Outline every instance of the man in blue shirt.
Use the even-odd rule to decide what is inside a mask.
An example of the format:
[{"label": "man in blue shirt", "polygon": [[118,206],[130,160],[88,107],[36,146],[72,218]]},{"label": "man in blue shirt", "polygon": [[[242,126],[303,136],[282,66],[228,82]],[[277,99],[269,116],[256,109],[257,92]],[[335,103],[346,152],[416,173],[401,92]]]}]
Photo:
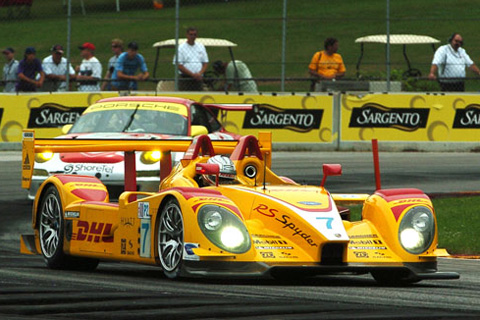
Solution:
[{"label": "man in blue shirt", "polygon": [[27,47],[25,51],[24,59],[20,61],[18,69],[18,80],[16,87],[16,91],[27,92],[35,92],[38,88],[42,87],[44,81],[45,75],[40,60],[36,58],[36,52],[35,48],[31,47]]},{"label": "man in blue shirt", "polygon": [[[138,53],[138,44],[135,42],[130,42],[127,47],[127,51],[121,54],[118,58],[115,66],[115,70],[112,76],[112,90],[138,90],[137,81],[143,81],[149,78],[149,73],[143,56]],[[135,75],[138,69],[141,71],[138,75]]]}]

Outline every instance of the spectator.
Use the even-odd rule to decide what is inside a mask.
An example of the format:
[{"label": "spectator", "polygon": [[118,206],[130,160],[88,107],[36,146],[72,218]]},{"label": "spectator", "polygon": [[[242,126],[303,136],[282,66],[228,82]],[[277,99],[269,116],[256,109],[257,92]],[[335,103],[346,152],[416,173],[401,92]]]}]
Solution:
[{"label": "spectator", "polygon": [[15,92],[15,88],[17,80],[17,76],[19,64],[18,60],[14,60],[14,48],[8,47],[1,52],[5,55],[6,62],[3,68],[3,78],[4,92]]},{"label": "spectator", "polygon": [[[251,72],[247,66],[244,62],[238,60],[227,62],[223,62],[219,60],[213,63],[213,68],[217,73],[225,76],[224,88],[226,92],[232,89],[243,92],[257,92],[257,86],[255,82],[252,78]],[[243,79],[250,79],[248,80],[241,80]]]},{"label": "spectator", "polygon": [[[49,56],[43,59],[42,66],[45,73],[45,80],[42,89],[44,91],[54,92],[55,91],[63,92],[67,91],[66,75],[67,73],[67,59],[62,56],[64,52],[62,45],[54,45],[51,49],[52,54]],[[75,72],[73,68],[69,62],[68,66],[68,70],[71,80],[75,80]]]},{"label": "spectator", "polygon": [[439,47],[435,52],[428,78],[435,81],[437,78],[436,73],[438,73],[438,78],[442,91],[452,91],[461,92],[465,91],[465,81],[464,79],[466,75],[465,67],[467,67],[480,76],[480,70],[462,47],[463,43],[463,39],[461,35],[454,32],[448,40],[448,44]]},{"label": "spectator", "polygon": [[[119,57],[115,65],[115,69],[112,78],[112,90],[138,90],[137,81],[143,81],[149,78],[149,73],[143,56],[138,53],[138,44],[135,42],[130,42],[127,47],[127,52],[122,53]],[[135,75],[138,69],[140,69],[140,74]]]},{"label": "spectator", "polygon": [[94,44],[87,42],[78,48],[81,50],[81,55],[83,59],[81,65],[77,69],[78,74],[76,78],[79,82],[78,91],[100,91],[100,85],[99,80],[101,79],[102,71],[102,66],[98,59],[94,56],[95,48]]},{"label": "spectator", "polygon": [[[208,56],[204,45],[200,43],[195,42],[198,32],[196,28],[191,27],[187,29],[187,41],[178,47],[178,68],[180,76],[179,89],[181,91],[203,91],[203,75],[208,66]],[[174,56],[173,63],[174,65],[176,60]]]},{"label": "spectator", "polygon": [[339,45],[337,38],[327,38],[324,42],[324,50],[315,53],[309,65],[309,74],[314,77],[314,81],[315,85],[313,89],[316,91],[321,91],[321,80],[333,80],[341,78],[345,75],[346,69],[341,55],[337,53]]},{"label": "spectator", "polygon": [[18,69],[18,81],[16,87],[16,92],[34,92],[43,85],[45,74],[44,74],[40,60],[36,58],[36,51],[34,47],[27,47],[24,55],[24,59],[20,61]]},{"label": "spectator", "polygon": [[102,84],[101,89],[102,91],[107,90],[111,90],[111,84],[110,80],[114,72],[116,62],[118,58],[123,51],[123,41],[120,39],[116,38],[111,41],[111,45],[112,51],[115,54],[109,59],[108,64],[108,68],[104,78],[105,81]]}]

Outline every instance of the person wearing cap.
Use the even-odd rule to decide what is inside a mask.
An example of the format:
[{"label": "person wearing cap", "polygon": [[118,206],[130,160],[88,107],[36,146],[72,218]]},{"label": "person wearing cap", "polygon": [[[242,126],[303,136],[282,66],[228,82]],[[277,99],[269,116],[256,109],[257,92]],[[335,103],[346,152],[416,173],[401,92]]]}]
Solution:
[{"label": "person wearing cap", "polygon": [[20,62],[13,57],[15,52],[13,48],[7,47],[1,52],[5,55],[6,62],[3,68],[3,79],[2,83],[4,86],[4,92],[15,92],[16,83],[18,79],[17,74],[19,63]]},{"label": "person wearing cap", "polygon": [[[149,73],[143,56],[138,51],[139,48],[137,42],[130,42],[127,47],[127,51],[120,55],[115,65],[115,69],[112,78],[112,90],[137,90],[138,88],[137,81],[143,81],[149,78]],[[140,69],[140,73],[136,75],[138,69]]]},{"label": "person wearing cap", "polygon": [[[253,79],[251,79],[252,75],[247,65],[242,61],[238,60],[227,62],[223,62],[220,60],[213,62],[213,70],[220,75],[225,75],[225,80],[223,88],[226,91],[232,90],[244,92],[258,92],[257,85]],[[244,79],[250,79],[248,80],[242,80]]]},{"label": "person wearing cap", "polygon": [[100,91],[100,80],[102,76],[102,66],[98,59],[94,56],[95,48],[94,44],[87,42],[78,48],[81,50],[81,55],[83,59],[81,65],[77,67],[77,72],[78,74],[76,78],[79,83],[78,91]]},{"label": "person wearing cap", "polygon": [[[186,34],[187,38],[186,42],[178,46],[178,71],[180,75],[179,88],[180,91],[203,91],[203,73],[207,70],[209,59],[204,45],[195,41],[197,37],[197,29],[193,27],[189,27]],[[174,55],[173,64],[176,65],[176,58]]]},{"label": "person wearing cap", "polygon": [[[67,91],[66,77],[67,69],[67,59],[62,56],[64,53],[62,45],[54,45],[51,49],[52,54],[49,56],[43,59],[42,64],[46,79],[42,87],[42,91],[54,92],[55,91],[63,92]],[[69,62],[68,66],[68,70],[71,80],[75,80],[75,72],[73,68]]]},{"label": "person wearing cap", "polygon": [[105,81],[102,83],[101,90],[103,91],[107,90],[111,90],[111,82],[109,81],[114,73],[116,61],[117,61],[119,56],[123,53],[123,41],[120,39],[116,38],[111,40],[111,48],[114,55],[109,59],[108,64],[108,68],[104,78]]},{"label": "person wearing cap", "polygon": [[38,88],[42,87],[44,81],[45,75],[42,67],[41,62],[36,56],[36,51],[34,47],[27,47],[24,55],[24,59],[19,62],[18,73],[18,81],[16,85],[16,92],[35,92]]}]

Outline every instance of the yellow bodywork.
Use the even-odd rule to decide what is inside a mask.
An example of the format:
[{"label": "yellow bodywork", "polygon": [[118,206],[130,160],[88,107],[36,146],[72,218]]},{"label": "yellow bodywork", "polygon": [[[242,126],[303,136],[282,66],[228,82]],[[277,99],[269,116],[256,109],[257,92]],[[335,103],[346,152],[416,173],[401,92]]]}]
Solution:
[{"label": "yellow bodywork", "polygon": [[[154,193],[136,192],[124,192],[116,203],[110,203],[105,185],[91,177],[87,182],[78,177],[51,176],[40,187],[34,204],[32,222],[35,240],[34,245],[22,237],[21,251],[25,253],[40,252],[38,213],[44,191],[50,186],[55,186],[59,192],[64,216],[65,228],[63,250],[67,255],[159,265],[158,248],[158,220],[163,207],[168,200],[173,198],[177,200],[181,208],[183,219],[184,260],[203,261],[251,262],[282,266],[321,265],[325,260],[330,259],[346,266],[401,266],[405,263],[431,262],[446,253],[437,249],[436,220],[434,238],[427,250],[419,254],[412,254],[406,251],[399,242],[399,227],[404,215],[413,207],[422,206],[434,211],[431,201],[422,193],[401,190],[392,196],[387,196],[379,192],[372,195],[358,194],[331,194],[322,186],[304,186],[278,176],[270,170],[271,154],[271,136],[267,133],[261,133],[259,140],[259,149],[262,155],[248,154],[234,161],[237,173],[237,184],[199,187],[195,164],[205,163],[210,155],[200,154],[195,158],[182,160],[161,183],[159,191]],[[187,151],[191,141],[179,141],[49,140],[35,141],[31,131],[24,133],[22,184],[27,188],[35,153],[48,150],[53,152],[104,151],[112,150],[135,151],[155,150],[162,151]],[[197,218],[200,207],[211,204],[224,208],[244,222],[250,236],[251,248],[244,253],[236,254],[223,250],[212,243],[202,231]],[[362,220],[354,222],[342,220],[336,205],[353,202],[363,203]],[[237,141],[211,141],[215,154],[232,154],[237,146]],[[258,174],[253,178],[245,176],[247,166],[254,166]],[[326,253],[331,247],[340,252],[340,256]],[[98,197],[103,191],[106,197]]]}]

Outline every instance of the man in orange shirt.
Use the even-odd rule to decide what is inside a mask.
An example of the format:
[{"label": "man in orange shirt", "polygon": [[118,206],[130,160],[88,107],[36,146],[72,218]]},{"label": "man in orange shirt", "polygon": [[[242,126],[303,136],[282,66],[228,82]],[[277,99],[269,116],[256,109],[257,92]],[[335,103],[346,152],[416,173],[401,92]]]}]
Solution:
[{"label": "man in orange shirt", "polygon": [[325,50],[321,51],[315,53],[309,65],[309,74],[313,76],[316,80],[315,91],[321,91],[321,80],[332,80],[339,79],[344,76],[346,69],[341,55],[337,53],[338,49],[338,40],[335,38],[327,38],[324,43]]}]

